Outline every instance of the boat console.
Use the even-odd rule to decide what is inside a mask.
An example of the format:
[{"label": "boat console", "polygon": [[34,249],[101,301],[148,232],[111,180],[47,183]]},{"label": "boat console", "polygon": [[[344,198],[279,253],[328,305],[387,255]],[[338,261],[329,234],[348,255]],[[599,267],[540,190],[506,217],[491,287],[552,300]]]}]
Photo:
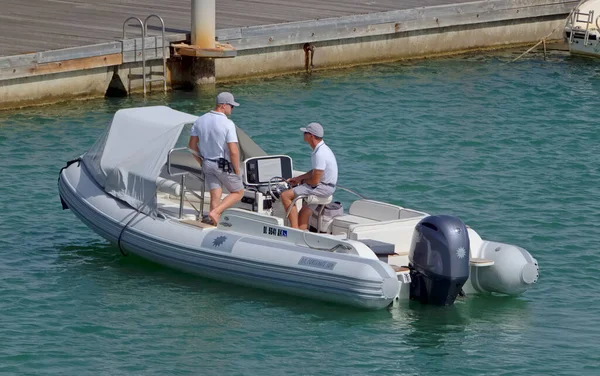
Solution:
[{"label": "boat console", "polygon": [[293,176],[293,166],[291,157],[284,155],[271,155],[249,158],[243,162],[243,181],[245,188],[244,195],[237,207],[259,213],[264,214],[272,215],[275,202],[283,191],[290,187],[285,181]]}]

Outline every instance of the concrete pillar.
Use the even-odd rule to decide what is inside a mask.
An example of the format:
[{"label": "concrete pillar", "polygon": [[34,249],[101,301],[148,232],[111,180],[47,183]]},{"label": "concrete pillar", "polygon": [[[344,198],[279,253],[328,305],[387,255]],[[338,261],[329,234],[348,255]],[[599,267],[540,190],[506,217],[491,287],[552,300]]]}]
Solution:
[{"label": "concrete pillar", "polygon": [[215,62],[213,58],[193,58],[191,70],[192,76],[193,85],[197,88],[206,85],[214,85],[216,81],[215,78]]},{"label": "concrete pillar", "polygon": [[[210,49],[215,48],[216,22],[216,0],[192,0],[191,14],[192,16],[191,45],[200,48]],[[215,68],[214,59],[208,58],[194,57],[192,63],[191,72],[192,82],[195,88],[204,85],[214,85],[215,81]]]}]

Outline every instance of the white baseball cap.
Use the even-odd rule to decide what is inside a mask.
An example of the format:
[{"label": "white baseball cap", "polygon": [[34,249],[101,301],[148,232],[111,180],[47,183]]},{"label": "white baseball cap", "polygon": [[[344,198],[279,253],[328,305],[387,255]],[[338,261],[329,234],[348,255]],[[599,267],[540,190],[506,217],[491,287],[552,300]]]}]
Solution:
[{"label": "white baseball cap", "polygon": [[314,122],[309,124],[306,127],[300,128],[300,131],[305,132],[307,132],[319,138],[323,138],[324,132],[323,127],[318,123]]}]

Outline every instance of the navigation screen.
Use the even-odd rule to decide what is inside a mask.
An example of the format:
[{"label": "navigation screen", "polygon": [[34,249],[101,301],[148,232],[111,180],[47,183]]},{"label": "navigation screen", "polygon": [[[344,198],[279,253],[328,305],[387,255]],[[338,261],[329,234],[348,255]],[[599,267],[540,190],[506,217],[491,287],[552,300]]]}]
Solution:
[{"label": "navigation screen", "polygon": [[280,158],[274,158],[272,159],[264,159],[258,160],[258,179],[260,183],[268,183],[272,177],[281,177],[282,175],[281,162]]}]

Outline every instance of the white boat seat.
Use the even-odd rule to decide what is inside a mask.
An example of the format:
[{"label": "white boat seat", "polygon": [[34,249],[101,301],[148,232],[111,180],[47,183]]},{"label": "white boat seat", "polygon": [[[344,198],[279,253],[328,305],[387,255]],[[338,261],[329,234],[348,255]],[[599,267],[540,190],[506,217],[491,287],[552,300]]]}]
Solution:
[{"label": "white boat seat", "polygon": [[327,233],[328,228],[324,228],[323,219],[323,213],[326,205],[332,202],[334,196],[323,197],[319,197],[315,195],[308,195],[308,197],[304,198],[304,202],[308,205],[317,205],[316,209],[314,210],[313,217],[316,213],[316,222],[317,220],[316,230],[317,232],[326,231]]},{"label": "white boat seat", "polygon": [[344,233],[352,224],[359,224],[376,223],[377,221],[371,219],[350,214],[346,214],[340,216],[334,217],[334,226],[345,229]]},{"label": "white boat seat", "polygon": [[348,210],[348,213],[354,215],[378,221],[385,221],[423,217],[427,216],[427,213],[405,208],[400,206],[366,199],[362,199],[360,200],[354,201]]},{"label": "white boat seat", "polygon": [[403,208],[399,206],[371,200],[362,199],[353,202],[348,210],[348,213],[357,216],[377,221],[386,221],[399,219]]},{"label": "white boat seat", "polygon": [[331,203],[333,199],[333,196],[324,197],[320,197],[313,195],[309,195],[308,197],[303,200],[309,205],[325,205]]}]

